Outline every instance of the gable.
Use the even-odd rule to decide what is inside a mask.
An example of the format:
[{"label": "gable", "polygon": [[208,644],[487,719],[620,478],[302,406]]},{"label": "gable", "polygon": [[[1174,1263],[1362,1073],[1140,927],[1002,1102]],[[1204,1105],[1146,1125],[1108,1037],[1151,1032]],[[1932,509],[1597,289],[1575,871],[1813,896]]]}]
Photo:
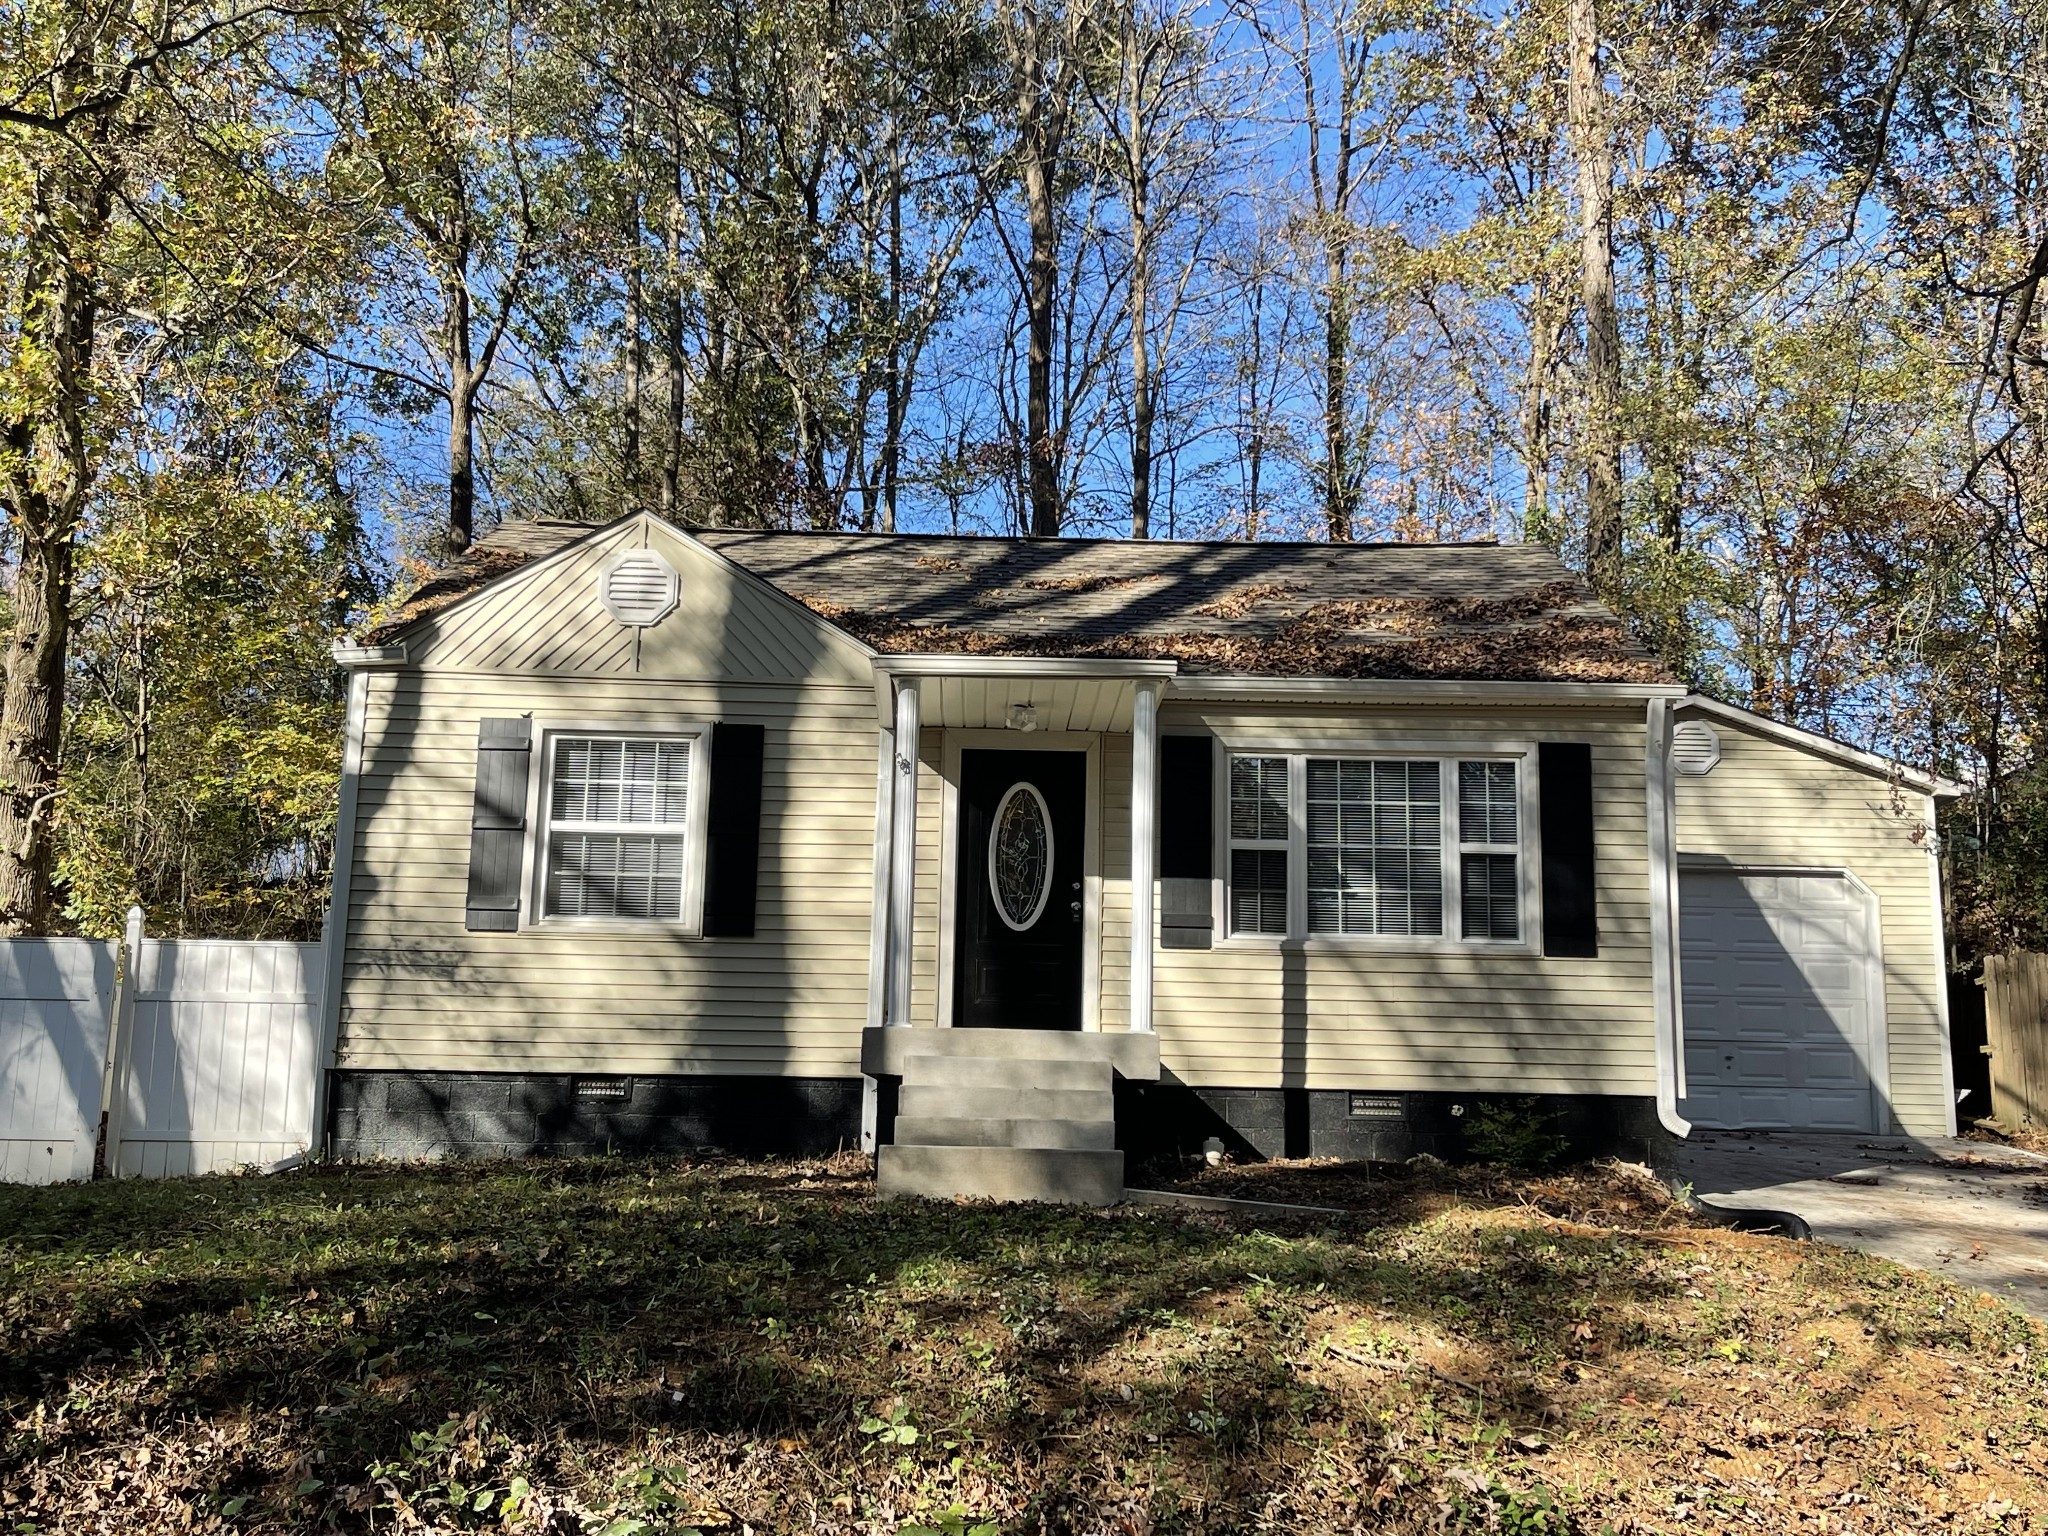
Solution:
[{"label": "gable", "polygon": [[[424,618],[407,632],[408,663],[425,669],[667,679],[721,679],[867,685],[871,676],[866,649],[806,609],[654,517],[641,516],[608,526]],[[615,557],[643,547],[660,553],[680,575],[674,608],[646,628],[621,624],[604,603],[603,577]]]}]

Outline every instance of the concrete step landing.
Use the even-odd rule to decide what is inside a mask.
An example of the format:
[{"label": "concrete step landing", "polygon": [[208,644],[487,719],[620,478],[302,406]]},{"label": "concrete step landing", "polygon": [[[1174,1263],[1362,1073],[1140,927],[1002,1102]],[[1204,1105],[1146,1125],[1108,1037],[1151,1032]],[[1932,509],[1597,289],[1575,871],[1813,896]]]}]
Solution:
[{"label": "concrete step landing", "polygon": [[1113,1084],[1117,1059],[1100,1037],[1037,1031],[895,1031],[915,1038],[893,1060],[901,1075],[893,1142],[878,1149],[877,1188],[884,1197],[977,1198],[1095,1204],[1116,1203],[1123,1195],[1123,1154],[1116,1149]]},{"label": "concrete step landing", "polygon": [[1123,1194],[1123,1154],[1118,1151],[1080,1150],[995,1146],[920,1146],[896,1144],[879,1148],[878,1187],[883,1197],[984,1198],[999,1200],[1101,1205],[1118,1203]]}]

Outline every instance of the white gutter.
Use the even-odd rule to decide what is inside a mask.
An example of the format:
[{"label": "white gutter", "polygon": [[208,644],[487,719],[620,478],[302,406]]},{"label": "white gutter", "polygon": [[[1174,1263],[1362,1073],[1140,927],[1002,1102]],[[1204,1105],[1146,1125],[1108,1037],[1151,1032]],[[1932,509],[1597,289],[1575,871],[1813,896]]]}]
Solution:
[{"label": "white gutter", "polygon": [[874,658],[872,665],[877,675],[901,677],[1016,677],[1058,679],[1102,680],[1175,677],[1179,663],[1169,660],[1122,659],[1086,657],[1034,657],[1026,655],[997,656],[972,653],[891,654]]},{"label": "white gutter", "polygon": [[402,641],[386,645],[367,646],[344,640],[332,643],[330,654],[335,663],[345,670],[353,671],[366,668],[387,668],[403,666],[407,659],[407,645]]},{"label": "white gutter", "polygon": [[1663,1128],[1679,1138],[1688,1137],[1692,1126],[1679,1114],[1678,1104],[1685,1094],[1683,1058],[1675,816],[1671,762],[1673,699],[1651,698],[1646,707],[1646,796],[1657,1112]]},{"label": "white gutter", "polygon": [[1534,683],[1479,680],[1453,681],[1430,679],[1354,679],[1321,677],[1178,675],[1168,687],[1172,699],[1231,701],[1247,699],[1335,703],[1488,703],[1601,705],[1685,697],[1685,689],[1679,685],[1620,683]]}]

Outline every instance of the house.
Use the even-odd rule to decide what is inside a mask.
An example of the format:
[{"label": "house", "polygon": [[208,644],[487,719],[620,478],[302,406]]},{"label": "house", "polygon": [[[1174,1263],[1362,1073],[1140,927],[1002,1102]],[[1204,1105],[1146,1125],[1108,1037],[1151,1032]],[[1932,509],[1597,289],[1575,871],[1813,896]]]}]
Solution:
[{"label": "house", "polygon": [[1534,1096],[1583,1147],[1635,1148],[1699,1124],[1925,1134],[1953,1129],[1933,804],[1954,786],[1685,691],[1546,549],[1527,545],[1328,545],[1049,540],[681,529],[640,514],[603,525],[519,522],[487,537],[364,641],[336,647],[351,682],[326,1003],[329,1145],[342,1157],[657,1148],[878,1149],[884,1190],[1115,1197],[1126,1152],[1222,1141],[1246,1155],[1394,1155],[1456,1148],[1465,1112],[1498,1096]]}]

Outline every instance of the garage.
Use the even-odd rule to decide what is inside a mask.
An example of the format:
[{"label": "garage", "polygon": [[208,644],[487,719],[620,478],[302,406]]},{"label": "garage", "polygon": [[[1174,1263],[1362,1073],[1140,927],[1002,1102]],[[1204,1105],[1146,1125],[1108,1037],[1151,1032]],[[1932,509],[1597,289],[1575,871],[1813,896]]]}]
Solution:
[{"label": "garage", "polygon": [[1721,1129],[1796,1129],[1870,1132],[1889,1128],[1878,1083],[1884,1058],[1880,942],[1875,899],[1845,873],[1693,868],[1680,873],[1680,934],[1686,1093],[1680,1112],[1697,1126]]}]

